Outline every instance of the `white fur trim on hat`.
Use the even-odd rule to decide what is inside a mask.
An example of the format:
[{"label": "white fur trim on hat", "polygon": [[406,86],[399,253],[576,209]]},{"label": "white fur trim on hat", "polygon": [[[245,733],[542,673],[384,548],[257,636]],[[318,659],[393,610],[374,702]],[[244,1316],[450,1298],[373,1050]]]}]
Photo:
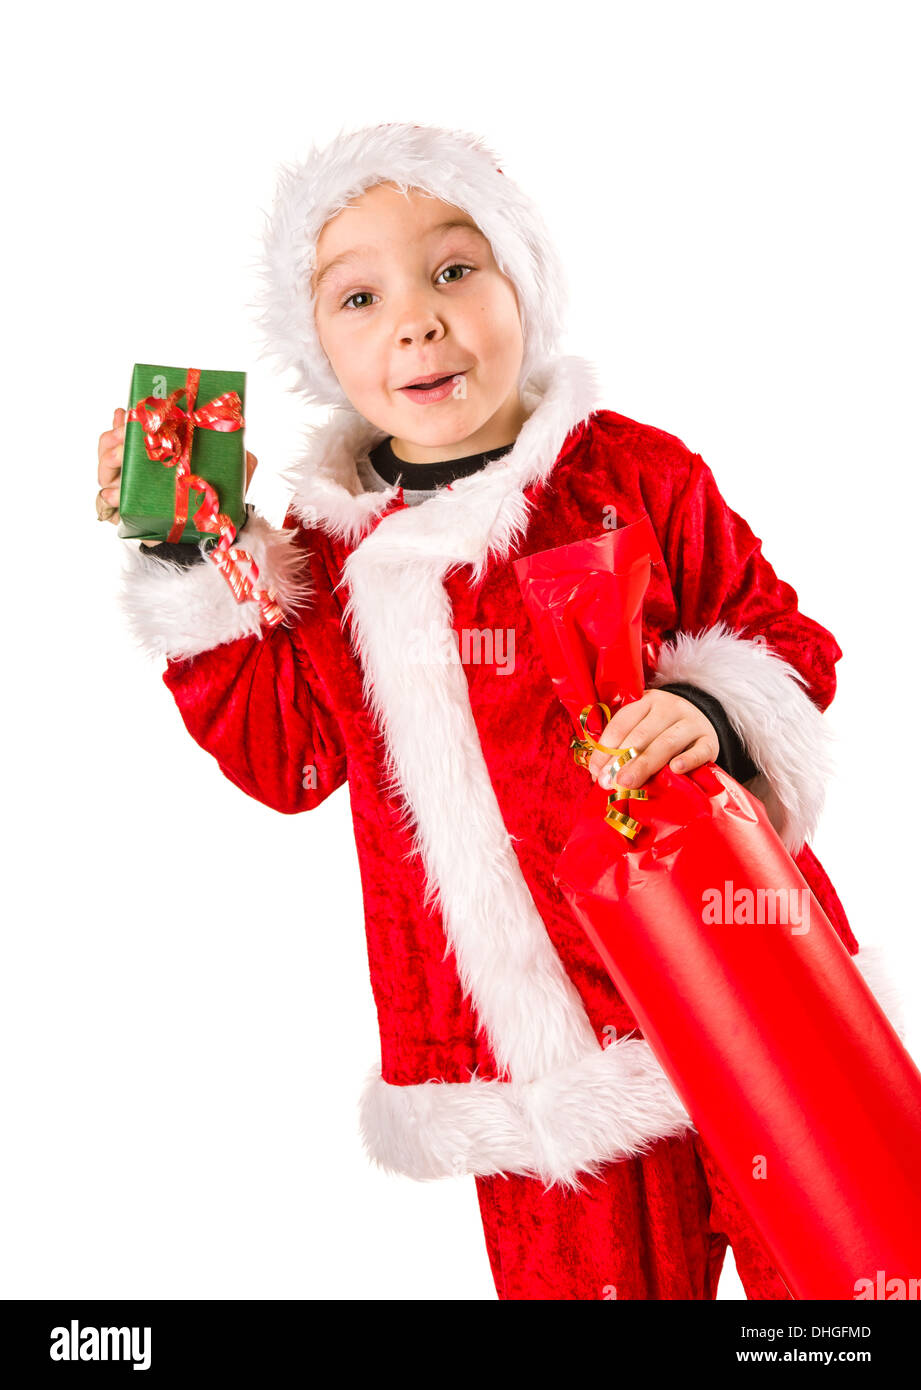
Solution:
[{"label": "white fur trim on hat", "polygon": [[564,269],[536,206],[498,166],[498,159],[479,137],[468,133],[406,123],[390,123],[338,134],[325,148],[313,148],[302,163],[282,167],[274,204],[264,232],[262,258],[256,268],[263,281],[257,305],[262,310],[257,321],[267,343],[261,355],[274,357],[298,374],[294,387],[316,404],[344,405],[348,403],[320,343],[314,320],[314,300],[309,281],[316,266],[316,243],[324,224],[370,187],[386,180],[405,190],[416,187],[471,215],[490,243],[497,264],[516,289],[525,351],[518,385],[523,388],[533,370],[557,352],[567,294]]}]

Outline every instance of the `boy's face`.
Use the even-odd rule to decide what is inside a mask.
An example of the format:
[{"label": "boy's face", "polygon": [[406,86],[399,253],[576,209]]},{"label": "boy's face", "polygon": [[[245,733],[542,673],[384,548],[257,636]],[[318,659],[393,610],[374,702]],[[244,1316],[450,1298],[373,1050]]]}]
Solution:
[{"label": "boy's face", "polygon": [[[457,458],[513,442],[526,416],[517,390],[524,343],[514,286],[497,266],[489,243],[469,215],[414,188],[404,195],[390,182],[374,186],[324,225],[317,243],[317,267],[311,283],[315,297],[315,321],[321,343],[339,383],[356,410],[393,437],[394,452],[407,463]],[[450,377],[438,400],[407,388],[409,382],[434,375]]]}]

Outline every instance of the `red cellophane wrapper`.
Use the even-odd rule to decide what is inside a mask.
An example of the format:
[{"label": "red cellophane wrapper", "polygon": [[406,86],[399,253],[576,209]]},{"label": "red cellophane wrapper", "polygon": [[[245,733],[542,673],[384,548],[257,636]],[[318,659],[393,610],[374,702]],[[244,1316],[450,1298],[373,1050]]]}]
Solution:
[{"label": "red cellophane wrapper", "polygon": [[[771,823],[762,802],[712,762],[684,775],[665,767],[643,784],[649,800],[620,798],[613,806],[641,823],[632,840],[606,821],[613,793],[595,784],[553,873],[556,881],[702,1136],[748,1211],[790,1292],[795,1299],[852,1299],[910,1287],[921,1275],[921,1075]],[[593,705],[592,738],[601,742],[600,701],[613,711],[643,694],[642,607],[652,564],[663,562],[651,523],[646,515],[630,526],[518,560],[515,571],[554,687],[582,737],[581,712]]]}]

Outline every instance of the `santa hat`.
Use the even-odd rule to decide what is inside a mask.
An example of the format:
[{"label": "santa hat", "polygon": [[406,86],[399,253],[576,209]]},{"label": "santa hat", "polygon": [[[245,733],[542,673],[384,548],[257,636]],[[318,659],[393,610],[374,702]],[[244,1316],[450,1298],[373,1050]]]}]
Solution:
[{"label": "santa hat", "polygon": [[324,224],[367,189],[385,180],[403,189],[418,188],[469,214],[489,241],[497,264],[515,287],[525,346],[518,388],[523,391],[533,371],[557,356],[567,292],[562,264],[536,206],[499,167],[498,158],[477,135],[408,123],[386,123],[339,134],[323,148],[314,146],[300,164],[282,166],[274,204],[264,232],[262,258],[257,268],[262,281],[257,322],[267,344],[260,355],[272,357],[298,374],[292,390],[302,391],[313,404],[347,405],[347,400],[322,348],[316,331],[310,278],[316,267],[316,243]]}]

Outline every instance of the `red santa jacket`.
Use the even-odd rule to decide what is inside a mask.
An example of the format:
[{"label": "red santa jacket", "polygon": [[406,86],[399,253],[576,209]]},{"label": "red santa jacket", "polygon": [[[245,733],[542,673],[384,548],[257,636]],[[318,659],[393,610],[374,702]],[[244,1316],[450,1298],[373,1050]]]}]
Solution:
[{"label": "red santa jacket", "polygon": [[[667,566],[655,568],[644,610],[648,686],[687,681],[719,699],[760,772],[747,786],[758,796],[852,956],[859,950],[834,889],[807,843],[818,821],[830,766],[824,711],[834,697],[840,648],[830,632],[799,611],[796,592],[776,575],[748,524],[726,504],[706,463],[675,437],[600,407],[593,369],[580,358],[563,357],[532,378],[528,417],[510,453],[409,508],[399,487],[364,493],[355,465],[385,434],[348,407],[314,430],[306,456],[287,476],[294,490],[282,530],[253,512],[244,540],[292,622],[263,632],[257,602],[238,605],[214,565],[182,568],[129,551],[121,598],[138,641],[168,661],[163,675],[190,733],[242,791],[284,814],[309,811],[348,781],[364,902],[371,979],[382,1046],[360,1096],[360,1128],[368,1155],[382,1167],[421,1179],[458,1174],[521,1173],[568,1185],[691,1125],[685,1109],[552,880],[552,870],[590,785],[570,753],[571,724],[551,686],[515,580],[512,560],[650,515]],[[856,956],[877,996],[901,1030],[900,1003],[875,949]]]}]

